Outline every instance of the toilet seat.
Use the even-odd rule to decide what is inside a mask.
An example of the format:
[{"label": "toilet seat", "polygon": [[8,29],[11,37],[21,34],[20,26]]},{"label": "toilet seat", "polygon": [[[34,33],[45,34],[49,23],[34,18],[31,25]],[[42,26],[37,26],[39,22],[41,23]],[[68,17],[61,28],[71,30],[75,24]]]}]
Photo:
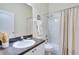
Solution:
[{"label": "toilet seat", "polygon": [[45,50],[50,50],[55,51],[59,51],[59,49],[58,45],[49,43],[46,43],[44,47],[45,47]]},{"label": "toilet seat", "polygon": [[44,47],[45,47],[45,51],[49,53],[47,54],[53,54],[51,53],[55,54],[59,54],[59,48],[57,44],[46,43]]},{"label": "toilet seat", "polygon": [[53,48],[50,43],[46,43],[45,45],[45,49],[46,51],[50,51],[54,49]]}]

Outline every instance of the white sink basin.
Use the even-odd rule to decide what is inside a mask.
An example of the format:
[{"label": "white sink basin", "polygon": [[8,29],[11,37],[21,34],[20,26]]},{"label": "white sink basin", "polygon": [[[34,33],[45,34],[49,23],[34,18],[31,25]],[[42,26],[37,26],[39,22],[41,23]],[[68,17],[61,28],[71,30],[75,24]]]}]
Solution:
[{"label": "white sink basin", "polygon": [[35,43],[35,41],[33,40],[21,40],[23,41],[18,41],[13,44],[13,47],[18,48],[25,48],[33,46]]}]

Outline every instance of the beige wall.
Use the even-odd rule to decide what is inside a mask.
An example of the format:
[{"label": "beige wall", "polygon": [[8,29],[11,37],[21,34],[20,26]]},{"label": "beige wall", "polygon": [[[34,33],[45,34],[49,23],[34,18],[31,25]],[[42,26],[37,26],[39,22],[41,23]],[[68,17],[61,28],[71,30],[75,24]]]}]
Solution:
[{"label": "beige wall", "polygon": [[14,31],[16,35],[16,36],[27,35],[32,34],[32,19],[25,19],[28,17],[32,17],[32,8],[29,6],[23,3],[0,3],[0,10],[6,10],[6,11],[14,13],[14,18],[15,16],[14,21],[15,21],[14,24]]}]

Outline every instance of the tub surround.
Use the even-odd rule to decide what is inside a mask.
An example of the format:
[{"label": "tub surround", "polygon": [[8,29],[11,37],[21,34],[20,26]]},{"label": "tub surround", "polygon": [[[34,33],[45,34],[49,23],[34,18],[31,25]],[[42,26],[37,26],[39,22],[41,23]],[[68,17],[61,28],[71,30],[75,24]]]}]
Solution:
[{"label": "tub surround", "polygon": [[[1,47],[0,51],[0,55],[22,55],[26,53],[34,48],[38,46],[44,42],[46,41],[41,39],[32,38],[32,36],[28,36],[30,37],[37,42],[31,47],[25,48],[19,49],[21,48],[15,48],[11,45],[13,45],[13,42],[16,42],[14,41],[10,41],[10,46],[8,48],[2,49]],[[15,39],[18,39],[16,40],[17,42],[19,40],[23,40],[19,38],[19,37]],[[25,36],[23,37],[27,38],[29,37]]]}]

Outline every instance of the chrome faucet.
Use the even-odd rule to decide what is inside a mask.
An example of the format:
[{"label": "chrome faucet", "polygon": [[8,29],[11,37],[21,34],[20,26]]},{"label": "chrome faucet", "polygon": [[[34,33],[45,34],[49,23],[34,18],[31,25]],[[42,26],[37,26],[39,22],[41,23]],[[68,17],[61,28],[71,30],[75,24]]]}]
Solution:
[{"label": "chrome faucet", "polygon": [[20,37],[22,38],[20,39],[25,40],[23,36]]}]

